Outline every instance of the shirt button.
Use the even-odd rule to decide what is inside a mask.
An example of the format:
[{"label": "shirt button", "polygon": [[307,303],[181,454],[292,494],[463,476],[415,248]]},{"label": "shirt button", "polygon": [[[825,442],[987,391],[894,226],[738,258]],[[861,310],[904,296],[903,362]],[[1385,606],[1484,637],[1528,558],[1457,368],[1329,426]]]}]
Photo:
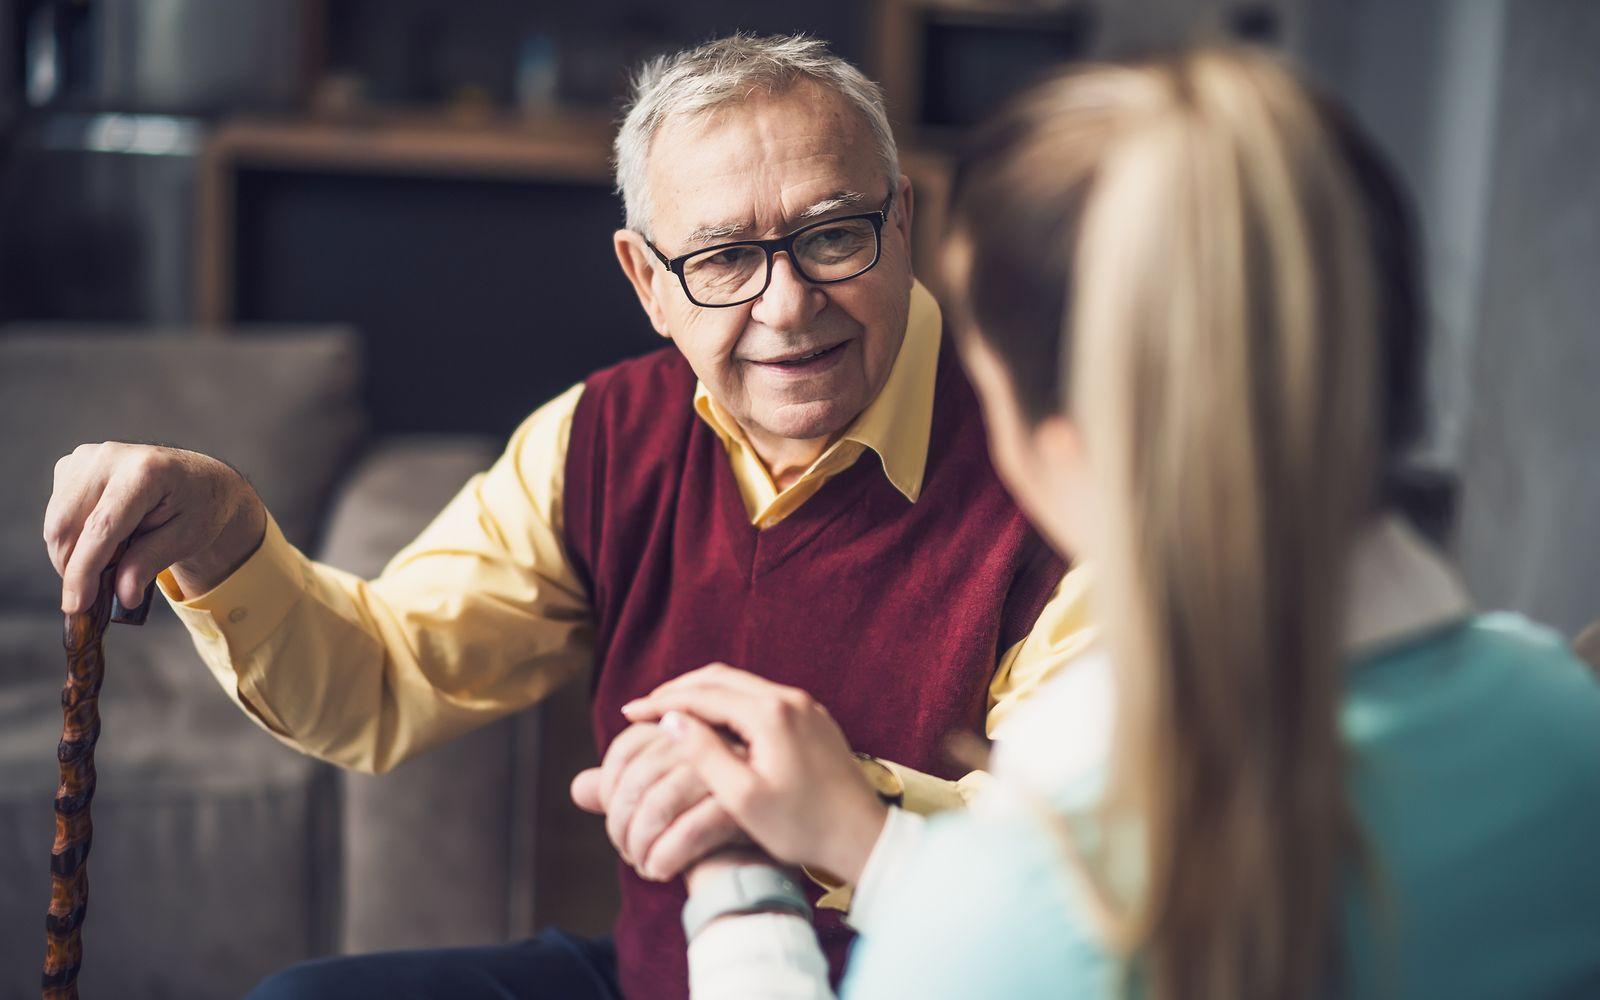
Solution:
[{"label": "shirt button", "polygon": [[248,610],[242,607],[238,607],[230,611],[228,615],[228,620],[232,623],[237,624],[245,620],[248,615]]}]

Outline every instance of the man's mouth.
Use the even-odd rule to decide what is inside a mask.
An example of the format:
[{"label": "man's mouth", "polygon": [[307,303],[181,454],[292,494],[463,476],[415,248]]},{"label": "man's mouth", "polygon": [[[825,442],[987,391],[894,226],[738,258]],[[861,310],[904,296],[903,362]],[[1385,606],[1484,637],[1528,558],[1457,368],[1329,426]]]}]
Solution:
[{"label": "man's mouth", "polygon": [[751,362],[767,367],[782,369],[802,369],[817,366],[837,355],[850,342],[846,340],[830,346],[777,358]]}]

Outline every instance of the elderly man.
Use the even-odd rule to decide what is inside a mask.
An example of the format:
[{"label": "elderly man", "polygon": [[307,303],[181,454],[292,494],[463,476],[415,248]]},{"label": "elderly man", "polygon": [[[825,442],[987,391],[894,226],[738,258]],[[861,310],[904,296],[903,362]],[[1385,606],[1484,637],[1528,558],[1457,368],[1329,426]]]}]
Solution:
[{"label": "elderly man", "polygon": [[[616,996],[671,997],[686,993],[681,873],[739,840],[738,831],[654,726],[628,726],[619,707],[681,672],[722,660],[810,692],[831,710],[883,793],[922,811],[958,805],[974,782],[952,770],[944,748],[948,733],[992,728],[1086,638],[1064,575],[992,475],[975,402],[942,335],[939,308],[912,276],[909,248],[912,203],[877,87],[812,39],[732,37],[647,65],[616,141],[618,183],[628,214],[614,249],[653,326],[672,346],[597,374],[528,416],[492,469],[473,478],[429,527],[370,582],[313,562],[287,543],[251,488],[228,466],[196,453],[109,443],[82,447],[60,463],[44,535],[64,582],[63,609],[81,609],[118,541],[133,536],[116,585],[127,603],[159,572],[159,584],[222,685],[259,724],[293,747],[344,766],[374,772],[528,704],[592,668],[592,722],[604,765],[573,782],[578,804],[606,813],[624,887],[614,946],[551,931],[520,945],[319,960],[269,978],[257,996]],[[837,969],[848,935],[834,914],[818,927]]]}]

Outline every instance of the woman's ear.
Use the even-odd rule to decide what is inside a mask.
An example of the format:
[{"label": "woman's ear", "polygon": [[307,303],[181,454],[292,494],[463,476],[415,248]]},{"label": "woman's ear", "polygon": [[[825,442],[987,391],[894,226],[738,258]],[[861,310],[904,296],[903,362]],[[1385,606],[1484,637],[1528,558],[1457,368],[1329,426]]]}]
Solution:
[{"label": "woman's ear", "polygon": [[898,189],[897,200],[899,207],[899,212],[891,218],[891,223],[899,228],[906,247],[911,247],[911,230],[913,214],[913,186],[908,176],[902,174],[898,180]]},{"label": "woman's ear", "polygon": [[1036,424],[1032,433],[1037,454],[1051,473],[1052,478],[1067,476],[1075,478],[1081,477],[1086,465],[1082,435],[1077,424],[1063,414],[1052,414],[1045,417]]},{"label": "woman's ear", "polygon": [[640,234],[628,229],[620,229],[614,232],[613,242],[619,265],[632,286],[653,327],[659,335],[671,339],[665,311],[655,285],[657,259]]},{"label": "woman's ear", "polygon": [[1044,499],[1033,513],[1037,525],[1058,551],[1075,556],[1082,555],[1088,535],[1088,517],[1093,505],[1094,485],[1085,442],[1080,426],[1070,418],[1061,414],[1051,414],[1039,421],[1031,431],[1033,457],[1038,464],[1038,479]]}]

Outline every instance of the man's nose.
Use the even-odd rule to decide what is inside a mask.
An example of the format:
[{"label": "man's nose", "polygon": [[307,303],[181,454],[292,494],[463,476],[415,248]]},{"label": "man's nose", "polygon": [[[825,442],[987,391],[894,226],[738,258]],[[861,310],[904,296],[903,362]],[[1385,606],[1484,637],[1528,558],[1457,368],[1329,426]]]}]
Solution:
[{"label": "man's nose", "polygon": [[779,253],[773,257],[771,278],[767,288],[755,302],[752,311],[752,319],[772,328],[786,329],[805,325],[818,313],[827,300],[819,287],[805,280],[796,269],[787,253]]}]

